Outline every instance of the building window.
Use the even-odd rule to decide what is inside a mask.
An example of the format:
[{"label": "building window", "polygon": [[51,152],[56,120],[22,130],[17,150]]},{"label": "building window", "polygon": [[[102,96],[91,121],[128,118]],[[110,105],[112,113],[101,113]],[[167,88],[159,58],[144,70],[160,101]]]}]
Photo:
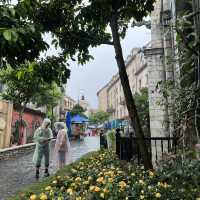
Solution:
[{"label": "building window", "polygon": [[146,74],[146,84],[148,84],[148,74]]},{"label": "building window", "polygon": [[141,82],[141,78],[139,81],[139,88],[140,90],[142,85]]}]

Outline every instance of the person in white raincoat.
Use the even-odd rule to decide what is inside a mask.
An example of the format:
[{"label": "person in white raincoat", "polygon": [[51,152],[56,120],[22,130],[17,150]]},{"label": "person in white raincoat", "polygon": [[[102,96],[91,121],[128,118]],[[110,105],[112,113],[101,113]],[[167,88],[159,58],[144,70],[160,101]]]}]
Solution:
[{"label": "person in white raincoat", "polygon": [[49,143],[53,137],[53,136],[52,132],[50,128],[51,122],[49,119],[44,119],[44,120],[41,126],[35,131],[34,136],[34,141],[36,144],[36,146],[33,158],[33,162],[35,163],[36,169],[36,179],[40,178],[39,177],[39,170],[41,166],[41,162],[44,155],[45,173],[45,177],[49,176],[49,170],[48,172],[49,162],[50,150]]},{"label": "person in white raincoat", "polygon": [[71,151],[70,144],[67,132],[67,129],[64,123],[62,122],[56,122],[55,125],[55,127],[58,132],[56,140],[56,142],[54,150],[54,163],[57,167],[61,168],[68,164],[70,164],[72,161],[72,156]]}]

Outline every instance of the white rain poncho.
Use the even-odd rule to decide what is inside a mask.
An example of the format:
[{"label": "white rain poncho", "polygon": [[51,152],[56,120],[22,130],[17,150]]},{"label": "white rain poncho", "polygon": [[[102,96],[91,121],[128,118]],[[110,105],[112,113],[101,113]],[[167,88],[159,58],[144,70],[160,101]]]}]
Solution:
[{"label": "white rain poncho", "polygon": [[40,127],[35,131],[34,136],[34,141],[36,144],[35,153],[34,151],[33,161],[37,167],[40,167],[42,158],[44,154],[45,162],[45,166],[48,167],[49,165],[49,154],[50,150],[49,146],[49,142],[44,142],[48,139],[54,138],[53,137],[53,135],[51,129],[47,127],[47,126],[51,124],[51,121],[48,119],[44,119],[43,123],[42,123],[41,127]]},{"label": "white rain poncho", "polygon": [[65,165],[70,164],[72,161],[72,156],[71,151],[70,144],[67,132],[67,129],[64,123],[62,122],[56,122],[55,125],[55,127],[58,131],[54,152],[54,165],[59,166],[57,167],[61,166],[60,154],[61,152],[63,156],[64,154],[64,160],[63,160]]}]

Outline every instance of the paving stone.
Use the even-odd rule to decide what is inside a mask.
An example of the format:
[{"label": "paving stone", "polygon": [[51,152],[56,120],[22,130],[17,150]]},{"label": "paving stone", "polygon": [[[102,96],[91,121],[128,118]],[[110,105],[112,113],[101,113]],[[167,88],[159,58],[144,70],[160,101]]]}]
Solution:
[{"label": "paving stone", "polygon": [[[18,157],[14,159],[4,161],[0,161],[0,200],[5,200],[14,195],[16,192],[33,183],[36,182],[35,177],[35,169],[34,165],[32,161],[33,152],[29,152],[25,154]],[[100,147],[99,142],[99,138],[98,136],[95,136],[91,137],[85,137],[83,141],[73,141],[71,142],[72,154],[73,161],[77,160],[78,159],[85,154],[89,152],[99,150]],[[54,174],[57,170],[55,166],[53,166],[52,159],[52,153],[51,153],[50,174]],[[54,144],[51,145],[51,150],[53,150],[54,146]],[[41,176],[43,175],[41,171]]]}]

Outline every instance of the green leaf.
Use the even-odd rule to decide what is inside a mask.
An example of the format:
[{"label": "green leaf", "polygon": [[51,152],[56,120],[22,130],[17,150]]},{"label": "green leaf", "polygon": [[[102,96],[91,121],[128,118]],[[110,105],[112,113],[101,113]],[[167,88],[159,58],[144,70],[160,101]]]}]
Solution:
[{"label": "green leaf", "polygon": [[11,15],[14,17],[15,17],[15,10],[12,8],[10,8]]},{"label": "green leaf", "polygon": [[18,33],[14,31],[11,31],[11,39],[14,43],[15,42],[18,40]]},{"label": "green leaf", "polygon": [[16,75],[19,81],[20,78],[21,80],[22,75],[22,71],[18,71]]},{"label": "green leaf", "polygon": [[3,35],[6,40],[11,41],[12,37],[12,32],[9,28],[7,31],[6,29],[3,33]]}]

